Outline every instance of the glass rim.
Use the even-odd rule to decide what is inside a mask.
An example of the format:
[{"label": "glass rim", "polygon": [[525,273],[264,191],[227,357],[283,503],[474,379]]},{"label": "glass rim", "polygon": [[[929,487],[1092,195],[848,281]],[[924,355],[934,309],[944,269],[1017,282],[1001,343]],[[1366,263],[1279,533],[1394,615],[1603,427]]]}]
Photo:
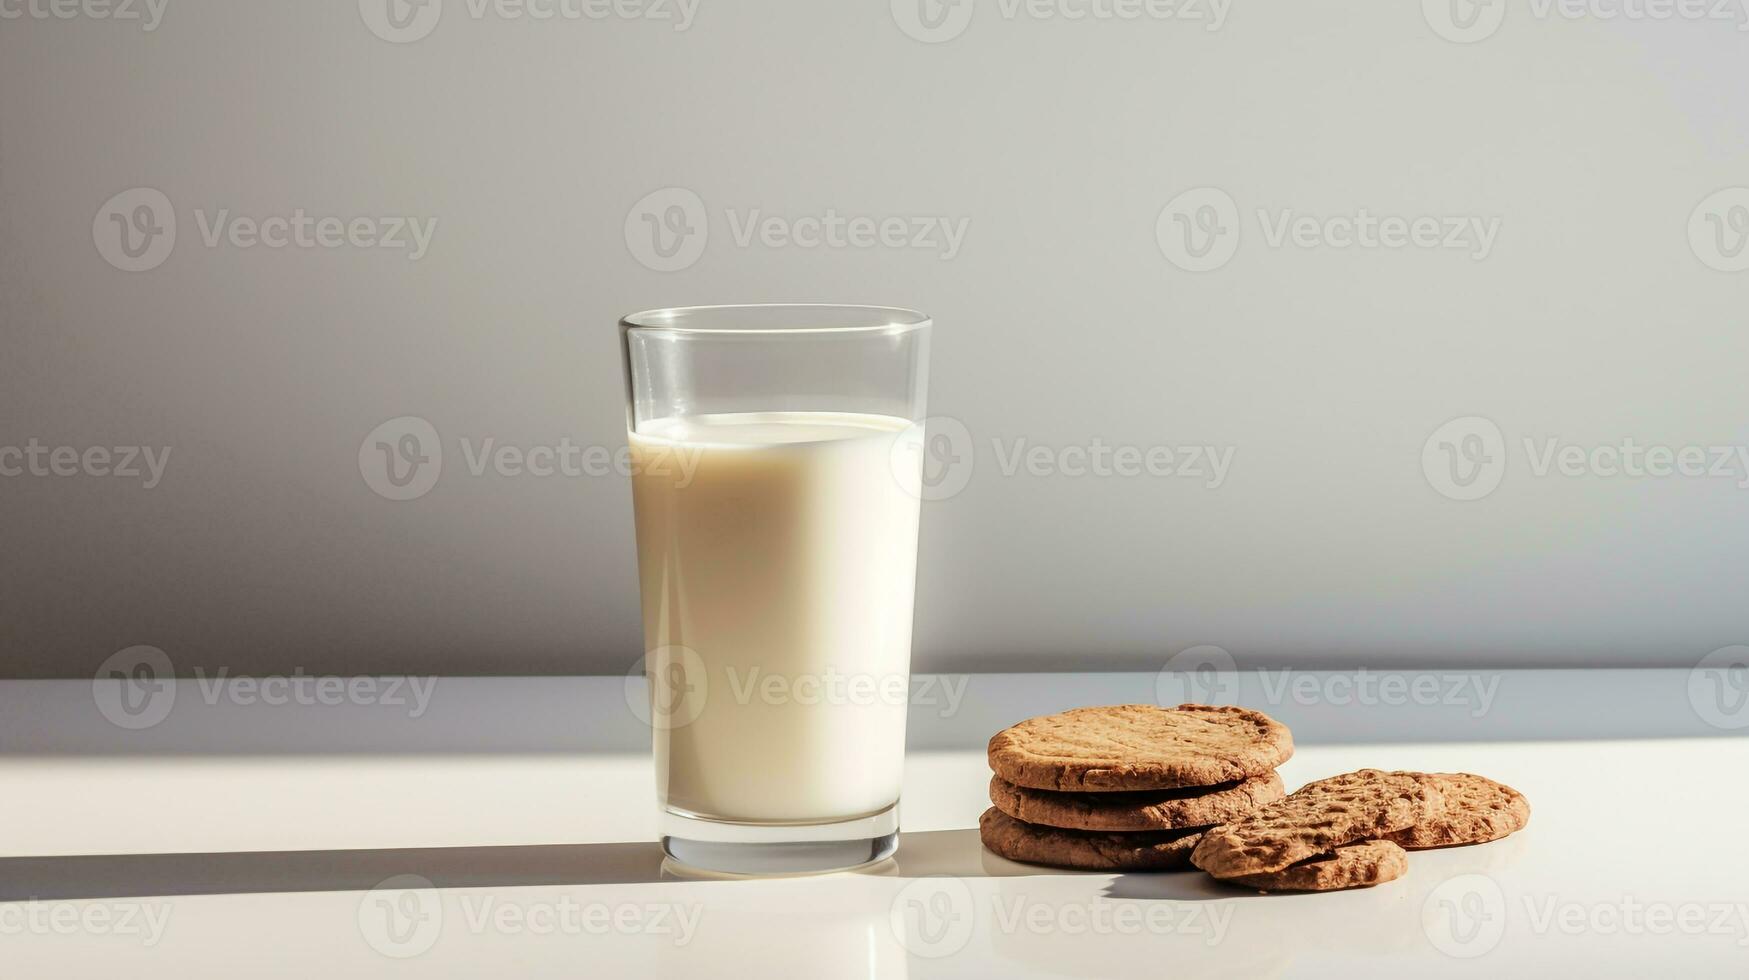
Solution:
[{"label": "glass rim", "polygon": [[[651,332],[693,336],[831,334],[897,335],[931,327],[933,318],[915,309],[877,305],[796,303],[792,304],[732,304],[658,308],[626,315],[619,320],[622,332]],[[769,322],[786,318],[797,320],[792,324]]]}]

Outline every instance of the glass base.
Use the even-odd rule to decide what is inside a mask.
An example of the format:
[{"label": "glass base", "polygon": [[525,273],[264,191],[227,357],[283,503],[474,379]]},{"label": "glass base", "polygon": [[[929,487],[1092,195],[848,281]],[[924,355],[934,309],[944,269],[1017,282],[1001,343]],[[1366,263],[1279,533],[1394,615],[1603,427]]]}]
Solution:
[{"label": "glass base", "polygon": [[710,873],[743,876],[771,876],[817,874],[854,869],[884,860],[896,853],[898,842],[898,804],[877,813],[845,821],[819,824],[754,824],[717,821],[667,809],[660,814],[661,844],[671,861],[680,866]]}]

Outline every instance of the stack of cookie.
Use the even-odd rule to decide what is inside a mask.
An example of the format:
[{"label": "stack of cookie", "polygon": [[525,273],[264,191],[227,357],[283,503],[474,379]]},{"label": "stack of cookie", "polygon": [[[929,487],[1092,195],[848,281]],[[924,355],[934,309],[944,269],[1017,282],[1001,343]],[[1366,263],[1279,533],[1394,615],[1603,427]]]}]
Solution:
[{"label": "stack of cookie", "polygon": [[1374,885],[1403,876],[1408,866],[1406,851],[1482,843],[1503,837],[1527,825],[1530,809],[1526,798],[1511,787],[1468,773],[1434,774],[1366,769],[1312,782],[1290,795],[1204,834],[1192,853],[1192,862],[1218,879],[1263,890],[1333,890]]},{"label": "stack of cookie", "polygon": [[1234,707],[1186,704],[1171,709],[1143,704],[1085,708],[1030,719],[997,733],[988,744],[992,807],[980,818],[980,834],[986,848],[1010,860],[1088,870],[1163,870],[1186,867],[1208,829],[1240,820],[1285,796],[1276,768],[1293,754],[1289,729],[1260,712]]},{"label": "stack of cookie", "polygon": [[980,819],[980,836],[987,849],[1014,861],[1089,870],[1169,870],[1193,865],[1228,883],[1257,889],[1319,891],[1369,886],[1396,879],[1407,871],[1406,851],[1477,844],[1503,837],[1526,826],[1531,812],[1526,798],[1511,787],[1468,773],[1387,772],[1367,769],[1315,781],[1286,796],[1275,768],[1292,755],[1293,743],[1287,728],[1257,710],[1186,704],[1173,708],[1139,705],[1083,708],[1030,719],[997,733],[988,745],[991,807]]}]

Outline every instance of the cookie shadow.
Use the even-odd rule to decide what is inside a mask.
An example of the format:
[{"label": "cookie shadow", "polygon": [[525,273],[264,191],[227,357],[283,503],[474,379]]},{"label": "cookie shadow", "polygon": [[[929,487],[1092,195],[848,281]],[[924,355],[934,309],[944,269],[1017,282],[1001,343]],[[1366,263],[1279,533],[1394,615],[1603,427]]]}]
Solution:
[{"label": "cookie shadow", "polygon": [[1109,877],[1110,881],[1104,892],[1106,897],[1144,900],[1213,901],[1260,895],[1254,890],[1224,886],[1195,868],[1171,871],[1121,873],[1053,868],[1014,862],[990,852],[983,845],[976,829],[902,833],[900,849],[893,858],[860,872],[865,874],[904,877],[946,876],[968,878]]}]

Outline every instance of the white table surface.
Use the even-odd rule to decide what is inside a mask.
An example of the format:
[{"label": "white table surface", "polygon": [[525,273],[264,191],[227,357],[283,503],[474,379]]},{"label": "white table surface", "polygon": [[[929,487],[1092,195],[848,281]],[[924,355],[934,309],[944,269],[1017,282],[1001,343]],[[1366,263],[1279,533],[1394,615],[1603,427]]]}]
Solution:
[{"label": "white table surface", "polygon": [[[124,732],[94,716],[90,682],[0,683],[0,959],[7,977],[371,976],[428,975],[875,977],[1396,976],[1749,976],[1749,741],[1689,707],[1686,671],[1507,672],[1492,702],[1411,706],[1268,699],[1248,680],[1238,696],[1293,724],[1300,750],[1282,770],[1288,785],[1360,767],[1477,771],[1518,786],[1533,802],[1529,829],[1492,845],[1412,854],[1408,876],[1376,888],[1328,895],[1258,895],[1217,886],[1199,872],[1137,875],[1059,873],[1012,864],[981,851],[975,829],[988,778],[980,744],[995,716],[1011,721],[1050,707],[1153,698],[1151,675],[977,677],[956,711],[914,709],[898,859],[868,872],[761,881],[687,881],[664,869],[654,839],[653,778],[646,756],[625,746],[637,731],[614,679],[446,680],[422,717],[384,724],[384,707],[207,703],[188,680],[168,721],[146,732]],[[1604,737],[1611,724],[1634,737]]]}]

